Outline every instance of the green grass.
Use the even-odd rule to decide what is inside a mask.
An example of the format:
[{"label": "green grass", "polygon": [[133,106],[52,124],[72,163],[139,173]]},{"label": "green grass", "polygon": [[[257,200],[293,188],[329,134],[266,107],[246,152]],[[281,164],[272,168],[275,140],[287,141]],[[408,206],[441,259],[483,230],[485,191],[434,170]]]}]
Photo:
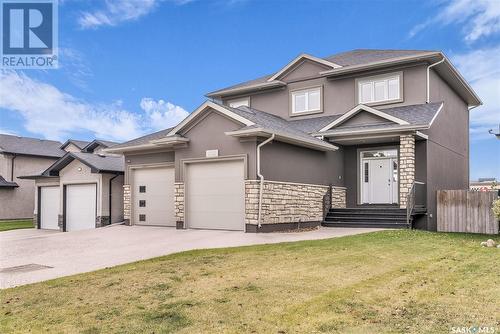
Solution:
[{"label": "green grass", "polygon": [[478,235],[446,234],[402,230],[380,232],[334,239],[210,250],[190,251],[93,272],[1,291],[0,333],[169,333],[173,332],[186,333],[450,333],[451,327],[480,325],[500,328],[500,249],[479,247],[479,243],[488,237]]},{"label": "green grass", "polygon": [[34,227],[33,222],[33,220],[9,220],[1,221],[0,219],[0,232],[5,231],[19,229],[33,228]]}]

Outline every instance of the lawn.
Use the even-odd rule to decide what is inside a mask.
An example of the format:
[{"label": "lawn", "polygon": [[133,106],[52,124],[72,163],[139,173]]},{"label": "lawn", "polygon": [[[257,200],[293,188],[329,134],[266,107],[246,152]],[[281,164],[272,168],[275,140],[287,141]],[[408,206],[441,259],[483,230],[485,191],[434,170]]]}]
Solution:
[{"label": "lawn", "polygon": [[32,228],[34,227],[33,222],[33,220],[9,220],[5,221],[0,221],[0,232],[5,231],[17,229],[21,229]]},{"label": "lawn", "polygon": [[445,234],[403,230],[386,231],[334,239],[210,250],[190,251],[93,272],[1,291],[0,333],[48,332],[53,333],[170,333],[393,333],[450,333],[453,327],[480,325],[500,328],[500,249],[478,247],[485,236],[457,234]]}]

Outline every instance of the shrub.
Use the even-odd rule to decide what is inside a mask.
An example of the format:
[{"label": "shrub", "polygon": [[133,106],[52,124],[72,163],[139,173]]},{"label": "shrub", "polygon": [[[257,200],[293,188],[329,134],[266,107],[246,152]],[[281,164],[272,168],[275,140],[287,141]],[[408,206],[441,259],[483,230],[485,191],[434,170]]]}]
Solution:
[{"label": "shrub", "polygon": [[492,208],[492,210],[495,216],[499,221],[500,219],[500,199],[496,199],[498,200],[493,201]]}]

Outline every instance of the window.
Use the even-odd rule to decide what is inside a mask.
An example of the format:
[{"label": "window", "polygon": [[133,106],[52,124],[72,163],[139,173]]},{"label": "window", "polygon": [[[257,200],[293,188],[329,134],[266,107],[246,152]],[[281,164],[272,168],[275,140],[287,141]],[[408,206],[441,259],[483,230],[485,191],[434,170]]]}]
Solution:
[{"label": "window", "polygon": [[237,108],[241,106],[245,106],[249,107],[250,105],[250,99],[249,97],[245,97],[245,98],[230,100],[227,102],[229,106],[233,108]]},{"label": "window", "polygon": [[292,108],[292,114],[296,114],[314,112],[320,112],[322,107],[321,98],[321,87],[316,87],[314,88],[296,91],[291,92]]},{"label": "window", "polygon": [[369,164],[370,163],[366,162],[364,164],[364,181],[365,183],[369,182]]},{"label": "window", "polygon": [[141,222],[145,222],[146,220],[146,215],[144,214],[140,214],[139,217],[139,221]]},{"label": "window", "polygon": [[146,207],[146,201],[144,200],[139,200],[139,207]]},{"label": "window", "polygon": [[145,193],[146,191],[146,186],[139,186],[139,192],[141,193]]},{"label": "window", "polygon": [[401,73],[396,74],[367,78],[358,80],[358,99],[359,103],[374,103],[392,101],[397,101],[401,99],[401,88],[400,84],[401,78]]}]

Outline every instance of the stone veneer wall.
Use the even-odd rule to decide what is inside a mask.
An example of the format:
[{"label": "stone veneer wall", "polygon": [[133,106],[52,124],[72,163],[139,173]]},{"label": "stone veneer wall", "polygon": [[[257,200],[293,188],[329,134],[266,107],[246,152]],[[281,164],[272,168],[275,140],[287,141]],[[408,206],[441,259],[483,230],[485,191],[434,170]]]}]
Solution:
[{"label": "stone veneer wall", "polygon": [[179,229],[184,227],[184,183],[178,182],[177,181],[174,185],[175,195],[174,193],[175,201],[175,218]]},{"label": "stone veneer wall", "polygon": [[95,227],[97,228],[105,226],[110,225],[110,217],[108,216],[97,216],[96,218],[96,222]]},{"label": "stone veneer wall", "polygon": [[[275,224],[286,223],[309,222],[319,222],[323,221],[323,198],[329,191],[330,186],[269,181],[264,181],[262,204],[262,224]],[[245,182],[245,224],[258,225],[259,189],[260,182],[257,180],[249,180]]]},{"label": "stone veneer wall", "polygon": [[402,135],[400,137],[399,178],[399,196],[400,208],[406,208],[407,195],[415,179],[415,135]]},{"label": "stone veneer wall", "polygon": [[332,186],[332,194],[331,207],[334,208],[346,208],[346,188],[344,187]]},{"label": "stone veneer wall", "polygon": [[126,225],[130,225],[131,215],[131,189],[130,185],[124,185],[123,188],[123,199],[124,203],[123,210],[124,221]]}]

